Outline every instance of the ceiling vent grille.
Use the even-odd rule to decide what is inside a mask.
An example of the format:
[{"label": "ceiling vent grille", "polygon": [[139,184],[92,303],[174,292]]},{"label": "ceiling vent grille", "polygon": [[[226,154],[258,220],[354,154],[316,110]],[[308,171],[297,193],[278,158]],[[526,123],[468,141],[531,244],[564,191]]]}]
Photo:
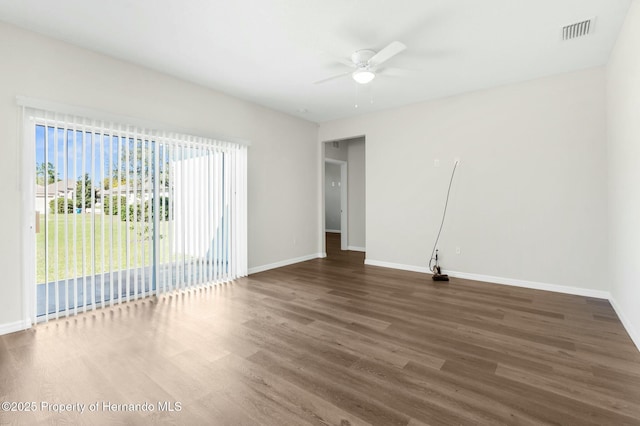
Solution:
[{"label": "ceiling vent grille", "polygon": [[569,40],[585,36],[592,33],[594,29],[594,18],[589,19],[562,27],[562,40]]}]

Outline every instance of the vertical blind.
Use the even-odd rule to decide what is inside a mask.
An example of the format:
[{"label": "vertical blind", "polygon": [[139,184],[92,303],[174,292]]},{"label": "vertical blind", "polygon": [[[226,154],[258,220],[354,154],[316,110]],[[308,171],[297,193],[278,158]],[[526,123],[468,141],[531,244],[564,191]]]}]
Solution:
[{"label": "vertical blind", "polygon": [[162,293],[231,280],[247,275],[247,146],[236,143],[158,131],[29,108],[24,109],[26,141],[35,147],[35,207],[37,214],[35,253],[36,266],[34,322],[46,320]]}]

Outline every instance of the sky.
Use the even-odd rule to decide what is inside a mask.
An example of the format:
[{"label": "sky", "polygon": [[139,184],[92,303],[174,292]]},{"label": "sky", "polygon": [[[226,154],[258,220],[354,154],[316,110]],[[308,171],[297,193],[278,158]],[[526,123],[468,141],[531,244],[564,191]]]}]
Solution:
[{"label": "sky", "polygon": [[[54,165],[56,174],[59,179],[77,180],[87,172],[93,181],[98,182],[113,175],[112,171],[116,167],[121,168],[120,153],[125,151],[123,144],[126,143],[126,139],[115,136],[96,134],[85,132],[48,127],[46,134],[44,125],[36,125],[36,166],[46,161]],[[147,141],[144,156],[153,155],[152,151],[156,143]],[[128,139],[130,156],[129,164],[133,164],[134,144],[133,139]],[[45,143],[49,148],[45,154]],[[162,147],[159,155],[164,155]],[[143,151],[138,151],[137,156]]]}]

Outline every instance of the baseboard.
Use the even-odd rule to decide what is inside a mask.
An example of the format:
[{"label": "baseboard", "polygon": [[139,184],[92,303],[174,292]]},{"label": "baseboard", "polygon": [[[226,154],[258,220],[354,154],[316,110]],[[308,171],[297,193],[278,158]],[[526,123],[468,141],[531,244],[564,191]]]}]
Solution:
[{"label": "baseboard", "polygon": [[610,299],[610,293],[606,291],[567,286],[523,280],[485,275],[451,271],[448,270],[444,272],[453,277],[472,280],[504,285],[527,288],[555,292],[595,298],[606,299]]},{"label": "baseboard", "polygon": [[366,252],[366,251],[365,247],[352,246],[348,246],[347,249],[351,251]]},{"label": "baseboard", "polygon": [[25,330],[31,327],[30,321],[18,321],[11,323],[4,324],[0,324],[0,335],[8,334],[19,331]]},{"label": "baseboard", "polygon": [[640,334],[633,325],[627,318],[618,304],[612,296],[609,299],[609,300],[618,317],[622,323],[628,334],[635,345],[640,352]]},{"label": "baseboard", "polygon": [[249,275],[269,270],[286,266],[314,259],[326,257],[326,253],[317,253],[295,258],[289,259],[273,263],[255,267],[247,269]]},{"label": "baseboard", "polygon": [[415,272],[426,273],[431,273],[427,267],[423,267],[411,265],[393,263],[389,262],[381,261],[370,259],[365,259],[364,263],[367,265],[383,267],[387,268],[403,270]]},{"label": "baseboard", "polygon": [[[606,291],[597,290],[544,283],[508,278],[460,272],[447,270],[442,271],[452,277],[453,277],[497,284],[548,291],[604,299],[610,299],[610,293]],[[411,265],[393,263],[368,259],[366,259],[365,264],[409,271],[425,273],[431,274],[431,271],[426,267]]]},{"label": "baseboard", "polygon": [[327,229],[326,228],[325,232],[330,233],[334,233],[341,234],[341,230]]}]

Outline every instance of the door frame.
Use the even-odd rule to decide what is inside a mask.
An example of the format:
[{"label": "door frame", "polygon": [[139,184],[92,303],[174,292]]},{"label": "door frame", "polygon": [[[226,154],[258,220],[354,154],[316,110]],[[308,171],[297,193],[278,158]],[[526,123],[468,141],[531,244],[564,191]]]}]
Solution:
[{"label": "door frame", "polygon": [[[348,250],[348,162],[346,161],[330,159],[331,158],[324,158],[324,164],[329,163],[339,165],[341,173],[341,181],[340,186],[341,190],[340,205],[341,210],[340,219],[341,243],[341,250]],[[325,235],[326,233],[326,210],[324,210],[323,217],[324,215],[323,228]],[[326,200],[326,189],[323,183],[323,199]]]},{"label": "door frame", "polygon": [[[35,188],[35,177],[34,168],[36,161],[35,134],[35,121],[28,116],[24,108],[21,109],[22,120],[19,137],[22,143],[21,155],[21,172],[20,189],[22,197],[22,221],[21,232],[22,254],[22,278],[21,282],[23,302],[22,311],[22,329],[27,329],[36,323],[36,272],[36,239]],[[48,204],[45,199],[45,210]]]}]

